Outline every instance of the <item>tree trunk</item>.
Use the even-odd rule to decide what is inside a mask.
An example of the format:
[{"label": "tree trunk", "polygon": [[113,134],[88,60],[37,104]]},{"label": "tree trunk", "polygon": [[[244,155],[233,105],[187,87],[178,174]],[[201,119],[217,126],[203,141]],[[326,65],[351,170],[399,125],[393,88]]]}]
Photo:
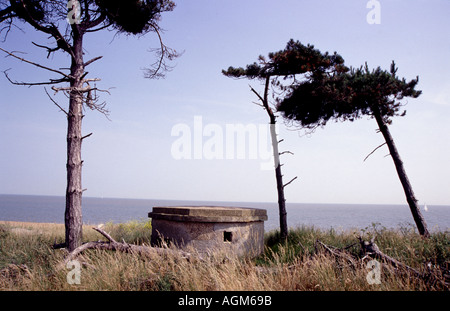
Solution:
[{"label": "tree trunk", "polygon": [[270,80],[270,75],[266,79],[264,96],[263,103],[264,107],[269,115],[270,121],[270,128],[272,147],[273,153],[276,179],[278,198],[279,213],[280,227],[280,237],[282,240],[286,240],[288,235],[287,216],[284,191],[283,176],[281,170],[280,155],[278,145],[278,141],[275,124],[276,124],[276,117],[273,112],[269,105],[268,100],[268,92]]},{"label": "tree trunk", "polygon": [[374,109],[374,116],[376,120],[380,130],[383,135],[395,165],[397,172],[405,193],[407,201],[413,216],[415,222],[419,232],[423,236],[428,237],[429,235],[426,223],[422,215],[410,183],[404,168],[403,163],[401,159],[387,125],[384,122],[379,109]]},{"label": "tree trunk", "polygon": [[277,187],[278,199],[279,212],[280,230],[280,238],[283,240],[287,239],[288,231],[286,206],[285,201],[284,188],[281,170],[281,164],[279,160],[278,142],[275,130],[275,124],[271,124],[271,130],[273,150],[275,166],[275,171]]},{"label": "tree trunk", "polygon": [[83,95],[80,91],[83,85],[82,79],[84,71],[82,44],[82,35],[74,33],[73,38],[73,45],[74,57],[72,57],[71,72],[72,79],[70,83],[71,88],[70,92],[68,118],[67,145],[67,180],[66,197],[65,220],[65,239],[66,247],[70,253],[81,245],[82,239],[82,162],[81,155],[82,133],[81,129],[83,114]]}]

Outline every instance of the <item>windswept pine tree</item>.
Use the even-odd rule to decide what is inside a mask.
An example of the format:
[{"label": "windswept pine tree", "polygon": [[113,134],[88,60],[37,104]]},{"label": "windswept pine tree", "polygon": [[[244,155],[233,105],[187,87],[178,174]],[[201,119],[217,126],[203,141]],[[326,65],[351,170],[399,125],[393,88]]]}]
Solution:
[{"label": "windswept pine tree", "polygon": [[172,11],[176,5],[170,0],[52,0],[41,1],[33,0],[0,0],[0,29],[2,36],[6,38],[11,28],[15,25],[19,26],[24,23],[32,26],[35,30],[45,34],[54,41],[54,46],[49,46],[33,43],[45,51],[48,58],[52,53],[61,52],[67,54],[70,58],[70,64],[54,66],[58,68],[68,68],[67,70],[50,68],[33,61],[20,57],[15,53],[0,49],[7,54],[17,59],[55,74],[57,78],[41,82],[18,82],[14,80],[5,72],[6,77],[12,84],[29,86],[40,85],[52,85],[52,89],[56,92],[64,92],[69,99],[67,108],[57,104],[60,109],[65,112],[68,121],[67,138],[67,177],[65,223],[66,231],[65,246],[70,252],[82,243],[82,168],[81,147],[83,139],[90,135],[82,136],[82,123],[84,107],[106,113],[105,105],[98,103],[97,93],[103,91],[92,85],[101,79],[87,77],[86,67],[101,58],[101,56],[85,61],[84,56],[85,47],[83,41],[86,35],[108,30],[131,35],[144,35],[148,33],[155,33],[161,42],[157,54],[157,60],[147,69],[146,78],[159,78],[168,67],[165,61],[177,56],[177,52],[165,46],[161,38],[161,30],[159,24],[162,13]]},{"label": "windswept pine tree", "polygon": [[264,82],[264,90],[262,96],[251,86],[251,90],[258,98],[269,117],[269,122],[271,130],[271,138],[277,188],[280,223],[280,235],[282,239],[286,239],[288,234],[287,217],[284,188],[293,181],[296,177],[285,184],[281,170],[280,155],[284,153],[279,151],[279,142],[277,135],[275,126],[277,117],[277,112],[271,103],[269,97],[270,86],[277,90],[272,95],[272,97],[283,96],[274,94],[284,94],[296,81],[304,79],[309,80],[316,76],[335,73],[336,72],[345,72],[349,69],[343,65],[344,61],[342,57],[336,53],[330,55],[328,52],[322,53],[312,45],[304,45],[300,42],[291,39],[283,50],[268,54],[268,58],[259,55],[258,61],[244,67],[230,67],[222,72],[226,77],[239,78],[256,79]]},{"label": "windswept pine tree", "polygon": [[313,79],[307,80],[292,86],[289,95],[278,102],[277,108],[285,118],[294,122],[303,128],[312,129],[319,126],[325,126],[330,119],[345,121],[353,121],[367,115],[376,120],[378,127],[384,138],[385,143],[379,146],[375,150],[386,144],[392,158],[414,220],[420,234],[427,237],[429,234],[426,223],[422,215],[399,153],[389,130],[389,126],[392,122],[392,118],[398,116],[405,116],[406,112],[403,108],[404,104],[402,101],[405,97],[418,98],[422,92],[415,89],[419,81],[418,77],[409,81],[399,78],[396,74],[398,70],[393,61],[389,71],[383,70],[379,67],[371,71],[366,65],[357,69],[352,69],[348,72],[337,72],[331,75],[325,74],[315,75]]}]

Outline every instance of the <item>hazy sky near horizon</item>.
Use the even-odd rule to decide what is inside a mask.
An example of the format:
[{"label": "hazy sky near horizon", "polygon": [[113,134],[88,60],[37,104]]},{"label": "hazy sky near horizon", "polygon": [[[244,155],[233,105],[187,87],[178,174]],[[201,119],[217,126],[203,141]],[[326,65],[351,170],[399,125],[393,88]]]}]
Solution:
[{"label": "hazy sky near horizon", "polygon": [[[247,151],[244,159],[226,157],[227,126],[239,124],[261,128],[268,123],[268,116],[262,108],[251,103],[256,100],[248,85],[262,92],[261,82],[226,78],[220,71],[231,66],[244,66],[257,60],[258,56],[283,49],[290,38],[312,44],[323,52],[338,52],[345,60],[347,66],[359,67],[367,62],[370,69],[379,66],[388,69],[393,59],[399,68],[398,75],[409,80],[419,76],[418,88],[424,92],[418,99],[405,99],[407,116],[393,119],[391,130],[417,198],[421,204],[450,204],[450,60],[450,0],[380,0],[381,15],[380,24],[369,24],[366,17],[372,9],[366,7],[368,0],[326,1],[194,0],[177,2],[175,11],[163,14],[161,25],[165,30],[162,38],[168,46],[185,53],[171,64],[176,67],[162,80],[144,80],[142,69],[154,62],[155,56],[148,50],[159,46],[154,33],[137,38],[106,31],[85,35],[85,60],[102,55],[102,59],[88,67],[89,77],[102,79],[96,86],[106,89],[111,88],[110,94],[101,94],[110,111],[110,121],[98,112],[86,110],[83,122],[83,134],[94,134],[82,143],[84,196],[192,200],[243,201],[277,202],[274,170],[261,169],[261,151],[254,160]],[[282,156],[285,183],[297,175],[296,180],[285,189],[287,202],[312,203],[343,203],[406,204],[404,194],[386,145],[363,162],[368,153],[384,142],[373,119],[364,118],[351,123],[332,123],[310,135],[303,135],[285,126],[280,117],[279,138],[284,140],[279,147],[295,154]],[[66,117],[48,98],[41,86],[31,88],[12,85],[0,74],[0,194],[64,195],[66,184]],[[68,67],[71,60],[60,52],[47,59],[45,51],[32,45],[31,41],[43,44],[52,42],[29,27],[23,27],[24,32],[14,28],[0,47],[10,51],[26,52],[23,57],[55,68]],[[0,65],[14,80],[34,82],[56,77],[46,72],[2,55]],[[195,157],[195,145],[205,147],[214,135],[221,133],[224,142],[223,157],[209,159],[205,152],[200,152],[201,159]],[[191,129],[192,159],[175,159],[173,148],[180,138],[178,129]],[[69,101],[61,94],[54,97],[65,108]],[[258,138],[264,138],[263,132],[257,132]]]}]

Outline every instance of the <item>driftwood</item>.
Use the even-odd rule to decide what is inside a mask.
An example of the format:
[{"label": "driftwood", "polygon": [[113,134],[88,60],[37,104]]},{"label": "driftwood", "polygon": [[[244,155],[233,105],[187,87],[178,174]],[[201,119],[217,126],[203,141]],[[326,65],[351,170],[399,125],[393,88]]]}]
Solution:
[{"label": "driftwood", "polygon": [[323,247],[327,252],[336,257],[341,258],[345,260],[355,267],[356,265],[356,259],[348,253],[344,251],[344,250],[349,248],[356,244],[355,243],[348,246],[343,249],[339,249],[334,247],[329,246],[325,244],[319,240],[316,240],[315,246],[316,252],[317,250],[317,245],[319,245]]},{"label": "driftwood", "polygon": [[[387,255],[382,252],[374,241],[374,237],[369,241],[365,241],[360,237],[358,237],[359,242],[361,247],[363,258],[362,256],[361,260],[371,257],[381,260],[397,269],[402,269],[402,270],[411,272],[419,277],[423,277],[423,274],[411,267]],[[346,252],[344,250],[356,244],[355,243],[348,246],[343,249],[334,248],[325,244],[318,240],[317,239],[316,243],[323,247],[326,251],[332,255],[346,260],[352,264],[352,266],[356,266],[356,260],[353,256]]]},{"label": "driftwood", "polygon": [[[97,227],[93,229],[103,235],[108,241],[94,241],[85,243],[80,246],[68,254],[68,255],[63,262],[67,263],[73,260],[83,252],[89,249],[106,250],[117,251],[136,254],[140,256],[146,257],[150,257],[165,255],[175,255],[185,259],[189,259],[193,256],[191,253],[180,250],[175,249],[154,247],[143,245],[138,245],[130,244],[123,242],[118,242],[114,239],[107,233],[103,230]],[[197,257],[200,259],[202,257]]]},{"label": "driftwood", "polygon": [[[420,272],[413,268],[387,255],[382,252],[374,241],[374,237],[369,241],[365,241],[360,237],[358,237],[359,243],[361,247],[363,258],[362,256],[361,260],[371,257],[381,260],[388,264],[392,265],[394,268],[401,269],[412,272],[419,277],[423,276]],[[350,245],[342,249],[339,249],[325,244],[318,239],[316,242],[316,252],[317,250],[317,245],[322,246],[327,252],[336,257],[344,259],[351,263],[354,266],[356,266],[356,258],[344,251],[346,249],[350,247],[355,245],[356,243]]]},{"label": "driftwood", "polygon": [[411,267],[407,265],[402,263],[395,259],[383,253],[379,248],[374,242],[374,237],[369,241],[365,241],[359,236],[359,240],[363,254],[365,255],[363,258],[370,256],[374,257],[378,259],[382,260],[398,269],[401,269],[412,272],[414,274],[419,277],[423,277],[423,274]]},{"label": "driftwood", "polygon": [[364,241],[360,236],[358,238],[361,249],[362,257],[353,256],[347,252],[345,250],[355,245],[355,243],[341,249],[330,246],[318,240],[316,241],[315,245],[316,253],[318,250],[318,246],[320,246],[328,253],[337,258],[344,259],[353,267],[357,267],[357,263],[363,261],[368,258],[372,258],[380,260],[386,265],[394,267],[394,272],[400,274],[407,272],[423,280],[431,286],[436,286],[449,289],[450,285],[450,277],[446,273],[439,270],[433,270],[430,263],[425,267],[426,271],[425,272],[421,272],[383,253],[375,242],[373,237],[370,241]]}]

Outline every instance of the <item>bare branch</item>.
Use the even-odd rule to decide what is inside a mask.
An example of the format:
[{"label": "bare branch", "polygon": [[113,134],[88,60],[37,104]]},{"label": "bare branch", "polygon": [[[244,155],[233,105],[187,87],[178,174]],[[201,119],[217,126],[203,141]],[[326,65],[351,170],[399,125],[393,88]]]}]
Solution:
[{"label": "bare branch", "polygon": [[172,60],[177,57],[183,54],[183,52],[180,53],[175,50],[168,47],[164,44],[161,35],[161,30],[159,26],[152,24],[148,24],[156,33],[158,37],[160,44],[160,48],[150,50],[151,52],[156,51],[160,58],[152,64],[151,67],[146,69],[147,73],[145,74],[145,78],[155,79],[162,78],[166,75],[160,71],[168,72],[166,71],[171,71],[173,67],[166,64],[165,59]]},{"label": "bare branch", "polygon": [[58,88],[54,86],[52,86],[51,88],[54,92],[55,90],[55,94],[59,92],[60,91],[65,91],[70,92],[72,89],[72,87],[58,87]]},{"label": "bare branch", "polygon": [[363,161],[364,162],[365,162],[367,158],[371,156],[376,150],[380,148],[384,145],[386,144],[386,142],[382,144],[377,147],[371,152],[367,155]]},{"label": "bare branch", "polygon": [[32,44],[38,47],[46,49],[48,53],[47,58],[49,58],[51,54],[52,53],[60,49],[59,47],[52,48],[42,45],[40,45],[34,42],[32,42]]},{"label": "bare branch", "polygon": [[82,82],[85,83],[92,82],[101,81],[101,79],[99,78],[91,78],[87,79],[83,79]]},{"label": "bare branch", "polygon": [[13,81],[9,76],[7,73],[8,70],[3,71],[4,74],[7,79],[10,83],[14,85],[29,86],[47,85],[51,85],[60,83],[64,82],[68,82],[69,81],[65,78],[57,79],[58,80],[51,79],[47,82],[23,82]]},{"label": "bare branch", "polygon": [[55,40],[58,48],[56,49],[61,49],[67,52],[73,59],[75,56],[71,46],[59,31],[57,27],[53,24],[45,26],[36,21],[32,15],[28,10],[27,6],[25,5],[24,1],[20,1],[22,7],[21,8],[25,14],[21,14],[20,18],[24,20],[32,26],[37,30],[48,34],[52,36]]},{"label": "bare branch", "polygon": [[[96,94],[96,92],[104,92],[110,94],[108,90],[99,89],[96,87],[91,87],[88,82],[86,86],[81,88],[67,87],[58,87],[52,86],[52,90],[56,93],[55,94],[61,91],[66,95],[73,92],[78,93],[83,95],[83,101],[86,105],[86,106],[92,110],[96,110],[105,115],[109,121],[109,110],[106,109],[106,102],[103,102],[100,104],[97,103],[99,98]],[[97,81],[100,79],[88,79],[87,80]]]},{"label": "bare branch", "polygon": [[64,261],[64,266],[60,265],[63,267],[70,261],[76,258],[78,255],[86,250],[91,249],[107,250],[118,251],[128,253],[133,253],[142,256],[150,258],[157,256],[162,256],[169,255],[176,256],[187,259],[187,260],[195,258],[202,261],[205,259],[201,255],[197,254],[193,254],[177,249],[170,249],[153,247],[142,245],[137,245],[125,243],[116,242],[112,237],[100,228],[92,228],[96,231],[103,235],[110,242],[97,241],[99,242],[88,242],[80,246],[67,255]]},{"label": "bare branch", "polygon": [[252,100],[252,103],[263,108],[265,108],[264,105],[260,104],[261,103],[253,102]]},{"label": "bare branch", "polygon": [[108,90],[104,90],[96,88],[97,87],[92,88],[90,85],[81,88],[67,87],[55,87],[53,86],[52,88],[55,92],[56,93],[60,91],[65,91],[70,92],[72,91],[80,93],[87,93],[93,91],[105,92],[109,94],[110,93]]},{"label": "bare branch", "polygon": [[68,79],[72,79],[72,77],[58,70],[53,69],[30,61],[20,57],[16,55],[1,48],[0,49],[0,50],[13,57],[19,60],[30,64],[37,67],[53,72],[57,73],[63,76]]},{"label": "bare branch", "polygon": [[94,133],[89,133],[91,134],[88,134],[82,137],[81,140],[85,140],[84,139],[89,137]]},{"label": "bare branch", "polygon": [[318,240],[317,239],[314,245],[317,250],[317,248],[316,244],[318,244],[331,254],[337,257],[343,258],[344,259],[348,261],[352,266],[356,266],[357,264],[354,258],[349,254],[339,249],[332,247],[329,246]]},{"label": "bare branch", "polygon": [[109,23],[96,29],[90,29],[99,25],[106,20],[106,14],[102,13],[97,19],[92,21],[86,22],[83,23],[83,31],[86,32],[95,32],[106,28],[112,25]]},{"label": "bare branch", "polygon": [[84,63],[84,67],[85,67],[98,60],[102,58],[104,56],[100,56],[96,57]]},{"label": "bare branch", "polygon": [[98,232],[107,238],[110,242],[116,243],[118,242],[114,239],[107,233],[103,230],[98,227],[93,227],[92,229]]},{"label": "bare branch", "polygon": [[283,189],[299,177],[297,176],[295,177],[285,184],[283,185]]},{"label": "bare branch", "polygon": [[374,237],[369,243],[368,241],[364,241],[361,237],[358,237],[360,244],[361,248],[365,254],[369,255],[376,258],[381,259],[392,265],[397,268],[404,269],[413,272],[416,276],[420,277],[424,277],[424,275],[417,270],[407,265],[400,262],[394,258],[391,257],[385,254],[379,249],[378,245],[374,243]]},{"label": "bare branch", "polygon": [[15,17],[15,14],[12,14],[7,16],[3,16],[0,11],[0,25],[1,23],[3,27],[0,30],[0,34],[2,34],[5,30],[5,34],[2,40],[0,41],[5,42],[10,31],[13,26],[17,28],[22,31],[22,29],[16,25],[13,24],[13,17]]},{"label": "bare branch", "polygon": [[96,32],[107,28],[111,26],[113,24],[109,23],[107,24],[106,24],[98,28],[94,29],[88,29],[84,32]]},{"label": "bare branch", "polygon": [[69,116],[68,112],[65,110],[52,98],[51,97],[48,93],[45,87],[44,89],[47,95],[54,104],[63,112],[68,116]]},{"label": "bare branch", "polygon": [[290,151],[284,151],[280,153],[279,154],[279,155],[288,154],[294,155],[295,154]]},{"label": "bare branch", "polygon": [[[261,101],[262,102],[264,103],[264,100],[262,96],[250,85],[249,86],[251,90]],[[264,105],[263,107],[265,107]]]}]

